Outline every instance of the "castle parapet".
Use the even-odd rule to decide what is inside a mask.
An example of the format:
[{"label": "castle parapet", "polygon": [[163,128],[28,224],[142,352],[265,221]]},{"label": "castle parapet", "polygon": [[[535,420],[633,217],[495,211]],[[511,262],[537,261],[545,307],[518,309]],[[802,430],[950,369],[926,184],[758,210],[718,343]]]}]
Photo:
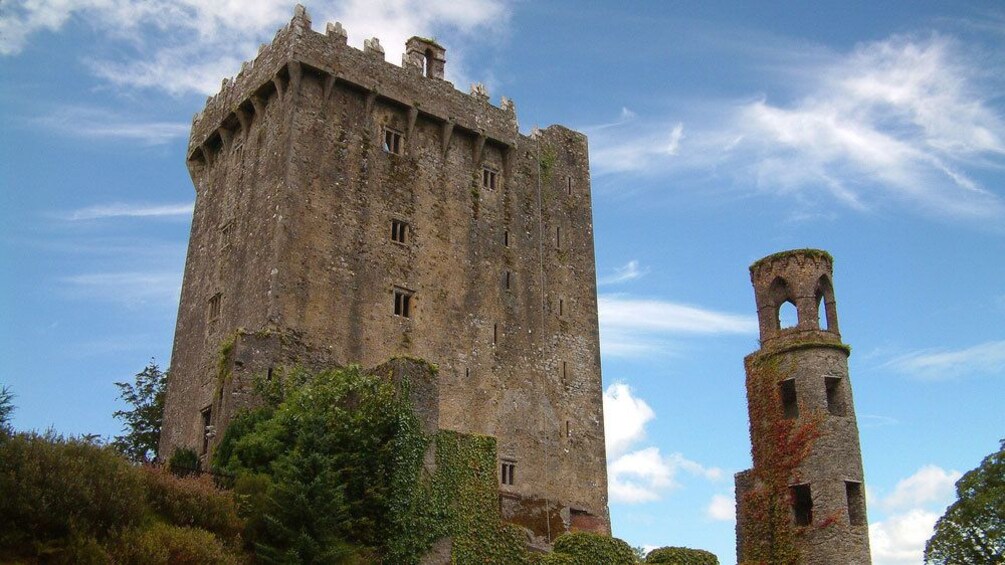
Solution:
[{"label": "castle parapet", "polygon": [[224,79],[219,93],[208,98],[205,109],[194,116],[187,157],[212,162],[212,152],[226,143],[229,135],[240,133],[263,107],[270,94],[276,92],[281,101],[288,93],[297,93],[302,73],[321,74],[330,85],[334,81],[345,82],[374,96],[415,110],[426,117],[487,138],[505,147],[515,146],[519,133],[514,105],[506,100],[498,107],[491,104],[483,86],[468,95],[454,88],[453,84],[443,79],[446,49],[431,40],[413,36],[407,43],[402,67],[385,62],[383,48],[376,38],[368,39],[362,51],[347,45],[347,32],[340,23],[328,24],[324,34],[312,31],[310,15],[298,4],[291,22],[278,31],[271,44],[263,45],[255,59],[242,65],[241,70],[233,79]]}]

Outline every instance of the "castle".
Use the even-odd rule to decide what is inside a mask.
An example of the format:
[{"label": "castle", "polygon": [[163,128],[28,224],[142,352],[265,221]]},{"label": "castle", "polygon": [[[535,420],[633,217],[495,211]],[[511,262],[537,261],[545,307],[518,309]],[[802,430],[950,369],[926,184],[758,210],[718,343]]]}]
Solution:
[{"label": "castle", "polygon": [[355,50],[340,24],[328,24],[325,34],[312,31],[309,14],[299,5],[291,22],[208,101],[193,119],[187,163],[197,193],[168,384],[160,452],[168,455],[177,447],[193,447],[206,461],[236,411],[254,404],[250,379],[291,363],[309,366],[377,365],[393,357],[419,357],[439,366],[432,398],[421,408],[438,429],[494,436],[497,441],[501,517],[528,529],[544,546],[566,530],[609,532],[605,450],[589,168],[586,137],[559,125],[521,135],[513,103],[505,99],[496,107],[480,85],[465,95],[444,79],[445,49],[433,40],[413,36],[407,43],[401,66],[389,64],[376,37]]},{"label": "castle", "polygon": [[[851,349],[841,341],[832,281],[832,258],[824,251],[805,249],[778,253],[759,260],[750,267],[759,322],[761,349],[745,358],[753,468],[736,475],[738,562],[789,563],[796,555],[801,565],[865,565],[871,563],[861,454],[847,361]],[[787,304],[796,309],[797,321],[794,327],[782,328],[778,311]]]}]

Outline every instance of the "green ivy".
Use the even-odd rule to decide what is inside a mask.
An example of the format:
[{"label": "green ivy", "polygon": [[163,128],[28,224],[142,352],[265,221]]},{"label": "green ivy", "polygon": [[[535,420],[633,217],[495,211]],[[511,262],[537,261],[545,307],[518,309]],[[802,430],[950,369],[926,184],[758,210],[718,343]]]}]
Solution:
[{"label": "green ivy", "polygon": [[719,565],[719,561],[715,555],[708,551],[683,547],[662,547],[653,550],[646,555],[645,563],[650,564],[683,565]]},{"label": "green ivy", "polygon": [[555,541],[554,552],[571,556],[577,565],[632,565],[637,562],[634,550],[629,544],[620,539],[588,532],[575,532],[562,535]]}]

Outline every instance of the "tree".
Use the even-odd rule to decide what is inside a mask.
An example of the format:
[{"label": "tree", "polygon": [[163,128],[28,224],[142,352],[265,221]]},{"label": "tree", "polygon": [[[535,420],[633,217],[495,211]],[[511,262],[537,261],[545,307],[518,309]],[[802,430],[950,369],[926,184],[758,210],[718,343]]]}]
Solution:
[{"label": "tree", "polygon": [[113,416],[124,421],[123,434],[114,438],[113,445],[133,461],[139,463],[148,462],[157,456],[157,451],[163,418],[165,389],[168,372],[160,370],[157,364],[152,360],[143,370],[135,376],[135,383],[121,382],[114,383],[120,390],[120,398],[133,407],[129,410],[117,410]]},{"label": "tree", "polygon": [[14,409],[13,400],[14,396],[11,390],[5,385],[0,388],[0,432],[9,432],[13,430],[10,423],[10,416]]},{"label": "tree", "polygon": [[926,543],[925,560],[929,564],[946,565],[995,564],[1005,563],[1005,439],[1002,439],[999,451],[986,457],[978,467],[966,473],[956,484],[958,500],[951,505],[936,524],[934,536]]}]

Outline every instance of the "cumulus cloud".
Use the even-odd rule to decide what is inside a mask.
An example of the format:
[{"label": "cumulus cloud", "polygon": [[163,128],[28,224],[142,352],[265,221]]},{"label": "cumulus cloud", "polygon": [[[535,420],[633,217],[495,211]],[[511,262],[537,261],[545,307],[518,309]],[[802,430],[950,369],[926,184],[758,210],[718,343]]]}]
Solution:
[{"label": "cumulus cloud", "polygon": [[[697,104],[701,114],[682,106],[670,117],[647,116],[645,121],[596,130],[591,138],[592,161],[599,174],[714,175],[725,184],[791,197],[808,209],[818,204],[820,193],[852,210],[869,211],[882,207],[905,206],[934,216],[985,221],[1005,217],[1005,205],[998,187],[982,186],[980,172],[999,168],[1005,163],[1005,120],[992,109],[1000,88],[983,60],[951,37],[933,35],[924,37],[898,36],[857,46],[852,52],[826,60],[812,59],[802,68],[786,70],[801,77],[796,88],[792,80],[778,81],[773,90],[754,99],[720,103],[711,109],[706,101]],[[689,119],[688,134],[684,136],[683,119]]]},{"label": "cumulus cloud", "polygon": [[601,285],[609,285],[623,283],[643,277],[649,272],[649,268],[641,268],[637,260],[632,260],[622,266],[615,268],[612,274],[602,278],[597,282]]},{"label": "cumulus cloud", "polygon": [[735,501],[735,497],[717,494],[712,497],[712,498],[706,510],[707,516],[713,520],[720,521],[735,521],[736,516]]},{"label": "cumulus cloud", "polygon": [[721,469],[705,466],[676,452],[666,456],[661,453],[659,448],[652,446],[631,450],[645,439],[645,425],[655,417],[653,410],[643,399],[636,397],[630,387],[622,382],[609,385],[604,394],[605,432],[607,445],[609,497],[612,501],[631,504],[659,500],[664,493],[680,486],[676,476],[682,471],[690,475],[713,481],[721,479],[723,473]]},{"label": "cumulus cloud", "polygon": [[[130,54],[120,58],[88,58],[88,65],[95,74],[118,86],[162,89],[173,94],[196,93],[211,94],[218,90],[221,78],[235,74],[242,61],[253,58],[259,43],[268,42],[276,30],[287,22],[291,15],[291,4],[283,0],[259,0],[255,2],[203,0],[15,0],[7,3],[0,17],[0,54],[10,56],[20,53],[39,31],[58,32],[72,19],[86,23],[101,31],[106,39],[117,40],[128,48],[115,51]],[[491,36],[507,25],[510,10],[502,0],[404,0],[375,2],[367,0],[308,1],[316,29],[323,29],[324,22],[339,20],[346,26],[352,45],[361,46],[364,39],[375,36],[380,38],[391,61],[397,62],[407,38],[413,35],[450,37],[453,48],[447,78],[463,78],[462,44]]]},{"label": "cumulus cloud", "polygon": [[918,351],[899,356],[887,362],[884,366],[906,374],[932,380],[974,375],[1005,374],[1005,341],[993,341],[958,350],[932,349]]},{"label": "cumulus cloud", "polygon": [[954,499],[956,481],[962,476],[960,472],[953,470],[948,471],[934,465],[926,465],[910,476],[898,482],[891,494],[879,497],[871,490],[867,491],[874,515],[886,513],[883,519],[875,521],[869,525],[872,556],[875,565],[912,565],[923,562],[924,544],[934,532],[934,525],[944,510]]}]

